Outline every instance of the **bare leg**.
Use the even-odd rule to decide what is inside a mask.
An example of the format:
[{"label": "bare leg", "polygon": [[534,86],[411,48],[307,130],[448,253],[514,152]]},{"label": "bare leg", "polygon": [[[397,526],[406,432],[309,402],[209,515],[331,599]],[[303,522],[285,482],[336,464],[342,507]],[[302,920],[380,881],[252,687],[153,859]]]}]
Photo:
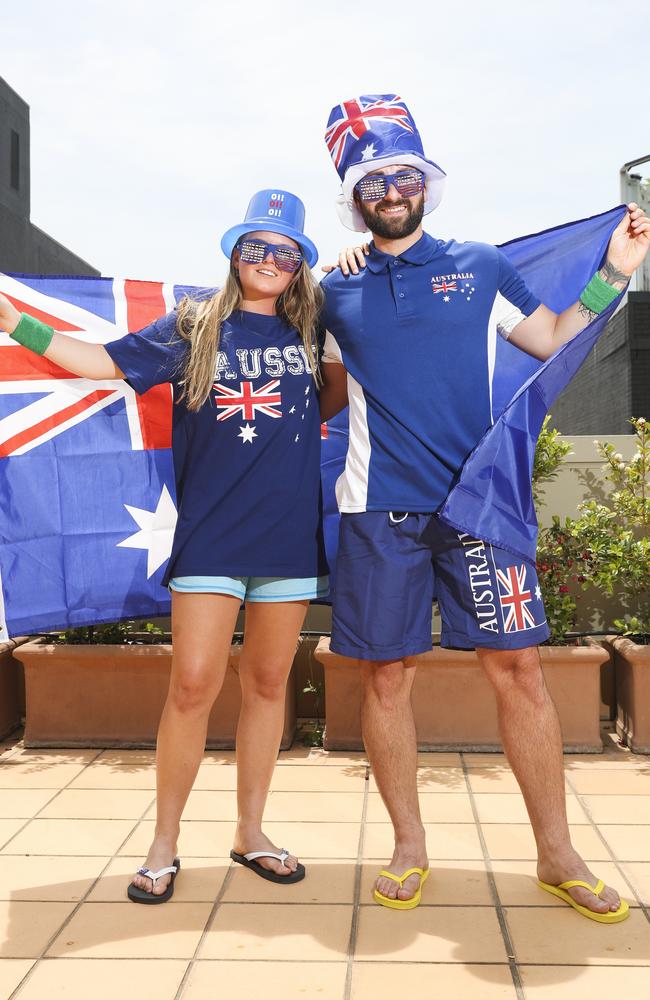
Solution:
[{"label": "bare leg", "polygon": [[[394,827],[395,849],[387,870],[399,876],[410,867],[428,868],[425,833],[420,814],[417,786],[417,751],[415,727],[411,703],[411,693],[416,668],[413,659],[407,659],[403,662],[361,661],[362,681],[362,728],[365,745],[377,785]],[[379,892],[386,896],[403,900],[412,898],[419,886],[419,877],[413,874],[399,890],[396,882],[380,877],[375,884]]]},{"label": "bare leg", "polygon": [[[572,846],[567,820],[565,798],[561,732],[557,713],[546,686],[537,647],[511,651],[477,650],[480,661],[495,691],[501,737],[506,755],[521,788],[537,844],[538,856],[538,878],[553,885],[572,879],[580,879],[595,884],[596,879]],[[580,904],[598,912],[616,910],[621,902],[618,893],[607,887],[599,898],[579,887],[569,891]]]},{"label": "bare leg", "polygon": [[[159,726],[157,741],[157,815],[155,835],[144,865],[154,871],[170,865],[176,855],[181,815],[204,753],[209,713],[223,683],[234,628],[240,605],[239,599],[227,595],[211,594],[188,594],[172,592],[173,657],[169,691]],[[164,892],[171,876],[162,876],[157,882],[153,891],[157,894]],[[146,890],[151,890],[151,879],[137,875],[132,882]]]},{"label": "bare leg", "polygon": [[[246,607],[246,634],[240,669],[242,705],[237,734],[238,796],[238,822],[233,849],[240,854],[261,850],[269,850],[279,853],[279,849],[262,833],[262,818],[280,745],[284,720],[285,689],[308,604],[307,600],[298,602],[248,603]],[[297,858],[290,855],[284,865],[274,859],[258,859],[259,864],[281,875],[288,875],[297,868]]]}]

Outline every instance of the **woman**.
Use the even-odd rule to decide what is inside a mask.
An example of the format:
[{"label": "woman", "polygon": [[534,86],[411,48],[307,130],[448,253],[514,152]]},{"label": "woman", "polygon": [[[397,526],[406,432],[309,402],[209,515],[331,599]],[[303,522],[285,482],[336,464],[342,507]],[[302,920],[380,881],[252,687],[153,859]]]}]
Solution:
[{"label": "woman", "polygon": [[322,295],[309,270],[317,260],[316,246],[303,234],[304,206],[290,192],[264,190],[253,196],[244,222],[228,230],[220,243],[231,264],[223,290],[197,300],[183,299],[175,311],[142,330],[104,346],[79,342],[19,313],[0,295],[0,325],[19,342],[78,375],[96,379],[125,378],[139,394],[160,383],[172,382],[174,394],[172,446],[177,490],[178,518],[171,555],[163,582],[172,592],[173,657],[170,686],[157,738],[157,817],[155,835],[144,864],[127,889],[134,902],[159,903],[170,900],[180,863],[177,852],[180,818],[204,752],[209,712],[224,679],[233,631],[242,600],[246,605],[246,628],[240,668],[242,705],[237,734],[238,819],[231,858],[269,880],[290,884],[304,878],[305,870],[295,857],[272,843],[262,831],[262,817],[283,729],[285,687],[309,600],[327,594],[328,582],[320,519],[320,430],[316,330]]}]

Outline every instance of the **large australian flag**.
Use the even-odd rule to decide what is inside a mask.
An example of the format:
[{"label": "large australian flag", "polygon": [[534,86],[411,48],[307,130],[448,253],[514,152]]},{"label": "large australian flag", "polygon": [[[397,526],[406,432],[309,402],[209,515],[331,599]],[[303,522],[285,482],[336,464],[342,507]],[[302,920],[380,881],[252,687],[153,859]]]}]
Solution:
[{"label": "large australian flag", "polygon": [[[170,596],[160,583],[170,551],[176,517],[171,441],[171,387],[159,386],[139,397],[124,380],[99,382],[79,378],[24,349],[0,331],[0,638],[87,624],[167,614]],[[534,560],[537,528],[530,486],[534,450],[544,414],[589,353],[615,306],[542,365],[499,338],[492,393],[498,417],[467,461],[441,513],[451,525]],[[189,287],[169,284],[86,277],[51,277],[0,274],[0,289],[19,309],[78,339],[103,344],[144,326],[170,310]],[[603,258],[611,234],[625,210],[621,206],[601,215],[516,240],[501,246],[544,304],[559,312],[575,301]],[[335,569],[338,518],[333,486],[343,467],[348,442],[345,412],[322,429],[322,464],[326,541],[331,568]]]}]

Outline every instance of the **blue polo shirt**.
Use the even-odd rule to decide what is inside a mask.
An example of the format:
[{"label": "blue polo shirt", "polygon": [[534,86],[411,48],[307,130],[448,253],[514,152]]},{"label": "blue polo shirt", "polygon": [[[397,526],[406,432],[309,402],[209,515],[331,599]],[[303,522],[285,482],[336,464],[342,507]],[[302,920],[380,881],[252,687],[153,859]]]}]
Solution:
[{"label": "blue polo shirt", "polygon": [[165,586],[173,576],[252,576],[308,578],[328,573],[322,536],[320,482],[320,419],[317,394],[305,350],[297,331],[277,317],[239,311],[223,323],[211,390],[202,407],[192,412],[178,397],[189,343],[177,334],[175,312],[143,329],[104,346],[138,394],[157,384],[171,382],[174,394],[172,446],[177,493],[178,517],[170,559],[162,582]]},{"label": "blue polo shirt", "polygon": [[492,383],[498,334],[504,336],[541,305],[506,256],[492,245],[437,240],[427,234],[396,258],[381,252],[372,243],[365,269],[346,278],[338,268],[321,282],[326,297],[323,321],[327,329],[323,362],[343,363],[348,373],[350,439],[345,469],[336,486],[340,512],[379,510],[434,512],[443,502],[466,460],[492,422]]}]

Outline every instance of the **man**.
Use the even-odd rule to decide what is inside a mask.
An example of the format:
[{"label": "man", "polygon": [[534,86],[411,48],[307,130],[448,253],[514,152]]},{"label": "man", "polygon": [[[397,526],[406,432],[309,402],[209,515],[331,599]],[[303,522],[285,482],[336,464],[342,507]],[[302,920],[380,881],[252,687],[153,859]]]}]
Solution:
[{"label": "man", "polygon": [[[566,817],[561,735],[557,714],[544,682],[537,646],[549,636],[534,565],[477,538],[456,531],[436,516],[467,459],[493,421],[491,391],[497,333],[533,357],[546,360],[618,297],[649,248],[650,220],[633,204],[611,238],[605,262],[574,305],[557,315],[538,301],[503,253],[487,245],[436,240],[422,231],[422,218],[440,202],[445,173],[425,156],[415,124],[404,103],[396,95],[368,95],[335,107],[325,137],[343,184],[338,213],[349,228],[374,234],[364,269],[348,277],[338,269],[324,278],[326,335],[322,411],[325,420],[349,402],[349,447],[344,471],[336,486],[341,518],[331,649],[360,661],[363,682],[362,725],[367,754],[396,833],[393,858],[375,882],[375,900],[401,910],[417,906],[429,866],[416,786],[416,737],[410,698],[415,671],[413,656],[431,647],[431,604],[435,589],[443,624],[441,645],[475,649],[495,692],[503,746],[524,796],[537,844],[539,883],[588,916],[606,923],[624,919],[629,910],[616,891],[599,883],[572,846]],[[504,586],[515,575],[517,583],[534,597],[514,619]]]}]

